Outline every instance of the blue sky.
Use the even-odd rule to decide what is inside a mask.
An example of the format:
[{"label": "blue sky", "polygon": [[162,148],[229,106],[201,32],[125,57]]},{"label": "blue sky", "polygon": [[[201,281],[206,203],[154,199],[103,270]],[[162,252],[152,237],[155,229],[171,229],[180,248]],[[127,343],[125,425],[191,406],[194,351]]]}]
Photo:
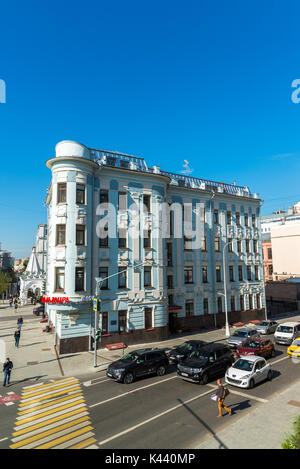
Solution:
[{"label": "blue sky", "polygon": [[299,41],[299,24],[300,4],[296,1],[217,1],[205,0],[179,1],[113,1],[18,1],[1,4],[0,53],[0,78],[6,82],[6,104],[0,104],[0,214],[0,243],[16,257],[29,255],[37,225],[46,221],[46,211],[43,206],[51,174],[44,162],[54,155],[55,144],[60,140],[73,139],[91,147],[115,150],[145,157],[148,165],[157,164],[168,170],[178,172],[183,169],[184,159],[188,160],[195,176],[248,186],[265,200],[262,213],[269,213],[279,208],[285,208],[300,199],[300,105],[292,102],[292,80],[300,78]]}]

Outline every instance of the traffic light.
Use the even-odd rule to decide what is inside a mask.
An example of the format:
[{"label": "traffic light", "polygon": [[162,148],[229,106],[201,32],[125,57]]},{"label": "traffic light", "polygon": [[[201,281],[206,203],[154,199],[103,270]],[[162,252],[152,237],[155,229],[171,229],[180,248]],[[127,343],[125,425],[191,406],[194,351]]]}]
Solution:
[{"label": "traffic light", "polygon": [[101,334],[101,330],[96,330],[95,335],[95,340],[98,341],[100,340]]}]

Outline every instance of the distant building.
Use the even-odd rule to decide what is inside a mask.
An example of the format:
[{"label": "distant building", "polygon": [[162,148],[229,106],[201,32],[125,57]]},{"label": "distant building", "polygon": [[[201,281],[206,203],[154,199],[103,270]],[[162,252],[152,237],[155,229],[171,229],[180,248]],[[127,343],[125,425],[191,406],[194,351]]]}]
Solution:
[{"label": "distant building", "polygon": [[261,240],[262,238],[262,246],[263,260],[264,276],[265,282],[273,279],[273,269],[272,250],[271,235],[268,231],[267,233],[262,233]]},{"label": "distant building", "polygon": [[0,250],[0,270],[1,270],[5,272],[12,268],[12,259],[11,252],[10,252],[6,250]]},{"label": "distant building", "polygon": [[46,273],[47,265],[47,224],[39,224],[36,232],[35,253],[37,257],[41,271],[41,272]]}]

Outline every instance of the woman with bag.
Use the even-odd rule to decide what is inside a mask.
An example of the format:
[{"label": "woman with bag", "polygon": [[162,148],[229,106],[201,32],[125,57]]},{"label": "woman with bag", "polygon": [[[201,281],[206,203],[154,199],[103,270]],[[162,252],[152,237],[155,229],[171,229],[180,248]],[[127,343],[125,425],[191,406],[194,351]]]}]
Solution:
[{"label": "woman with bag", "polygon": [[231,409],[230,409],[224,405],[224,401],[226,397],[229,393],[229,390],[223,386],[220,379],[217,380],[218,385],[218,389],[216,393],[218,405],[219,413],[220,414],[216,417],[222,417],[222,408],[224,408],[231,416]]}]

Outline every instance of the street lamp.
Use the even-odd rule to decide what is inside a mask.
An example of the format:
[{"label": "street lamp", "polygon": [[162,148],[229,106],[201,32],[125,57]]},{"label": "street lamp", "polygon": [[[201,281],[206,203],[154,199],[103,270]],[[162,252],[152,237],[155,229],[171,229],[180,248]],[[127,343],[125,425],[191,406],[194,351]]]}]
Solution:
[{"label": "street lamp", "polygon": [[[115,276],[121,275],[122,273],[127,272],[127,269],[125,269],[121,271],[104,278],[95,277],[96,284],[95,295],[96,299],[100,299],[101,288],[104,281],[105,281]],[[94,329],[94,367],[97,367],[97,348],[96,335],[96,331],[98,324],[98,311],[95,310]],[[147,262],[143,262],[143,263],[135,265],[129,266],[127,267],[131,267],[136,268],[144,266]],[[99,341],[101,344],[102,328],[102,324],[101,327],[99,337]],[[100,303],[100,309],[101,307],[101,301]]]},{"label": "street lamp", "polygon": [[223,272],[224,290],[224,294],[222,293],[217,293],[220,295],[224,296],[225,306],[225,331],[226,337],[229,337],[230,335],[230,330],[228,321],[228,317],[227,298],[227,279],[226,274],[225,255],[225,251],[226,247],[233,241],[226,242],[223,248]]}]

